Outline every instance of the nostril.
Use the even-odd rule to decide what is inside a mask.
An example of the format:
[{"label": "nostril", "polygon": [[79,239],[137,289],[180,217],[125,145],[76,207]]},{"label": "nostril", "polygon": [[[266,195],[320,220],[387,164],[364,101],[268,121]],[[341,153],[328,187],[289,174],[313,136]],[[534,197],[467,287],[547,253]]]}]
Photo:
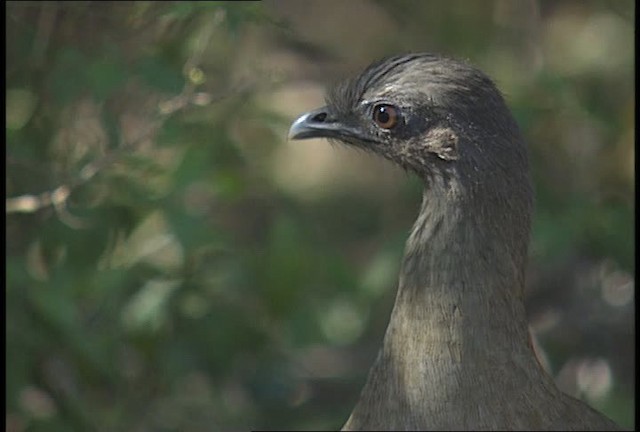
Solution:
[{"label": "nostril", "polygon": [[312,121],[317,122],[323,122],[326,120],[327,114],[326,112],[322,112],[315,114],[311,119]]}]

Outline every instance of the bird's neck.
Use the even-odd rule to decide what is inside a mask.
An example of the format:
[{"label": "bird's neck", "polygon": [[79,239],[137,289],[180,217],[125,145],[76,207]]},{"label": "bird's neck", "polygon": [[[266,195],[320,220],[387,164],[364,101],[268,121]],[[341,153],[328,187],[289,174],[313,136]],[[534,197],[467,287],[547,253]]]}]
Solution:
[{"label": "bird's neck", "polygon": [[[407,242],[396,300],[384,346],[403,340],[427,349],[436,349],[446,345],[453,355],[452,362],[463,356],[471,356],[476,359],[504,356],[504,351],[515,352],[527,346],[528,330],[523,301],[524,273],[528,235],[528,226],[518,230],[510,226],[516,223],[528,224],[528,220],[512,221],[500,221],[500,216],[489,213],[480,200],[476,201],[473,197],[447,195],[428,189],[424,195],[421,211]],[[424,353],[418,353],[418,357],[424,360]]]},{"label": "bird's neck", "polygon": [[[489,396],[489,388],[506,390],[510,386],[495,386],[496,382],[502,381],[506,371],[520,375],[523,380],[544,380],[529,343],[528,329],[522,297],[528,226],[521,230],[524,234],[519,244],[513,240],[514,232],[501,232],[498,221],[477,203],[466,202],[464,196],[453,197],[426,191],[421,211],[407,243],[396,300],[382,348],[369,376],[360,400],[347,426],[357,421],[360,406],[369,406],[369,412],[403,412],[408,419],[413,415],[430,417],[430,424],[423,418],[414,418],[417,428],[426,424],[447,426],[437,422],[438,416],[452,418],[477,406],[477,395]],[[496,395],[496,401],[513,395]]]}]

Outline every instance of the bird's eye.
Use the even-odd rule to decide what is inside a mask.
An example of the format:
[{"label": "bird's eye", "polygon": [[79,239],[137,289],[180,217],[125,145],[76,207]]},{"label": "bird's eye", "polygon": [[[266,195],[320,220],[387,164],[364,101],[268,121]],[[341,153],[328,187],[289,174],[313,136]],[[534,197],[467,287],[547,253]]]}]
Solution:
[{"label": "bird's eye", "polygon": [[380,128],[389,130],[395,127],[399,123],[400,116],[398,108],[392,105],[386,104],[379,104],[374,106],[373,113],[373,120]]}]

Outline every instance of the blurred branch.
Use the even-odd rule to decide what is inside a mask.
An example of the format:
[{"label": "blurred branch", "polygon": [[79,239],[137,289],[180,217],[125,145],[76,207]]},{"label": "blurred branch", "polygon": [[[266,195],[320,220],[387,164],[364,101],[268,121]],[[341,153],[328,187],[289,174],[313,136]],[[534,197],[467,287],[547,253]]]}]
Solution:
[{"label": "blurred branch", "polygon": [[39,68],[43,63],[46,50],[50,41],[51,37],[57,17],[58,4],[55,2],[43,2],[42,8],[38,19],[37,32],[33,46],[31,57],[32,63],[35,68]]},{"label": "blurred branch", "polygon": [[30,213],[51,205],[59,205],[67,199],[70,193],[69,187],[65,185],[62,185],[50,192],[46,192],[39,195],[24,195],[6,200],[6,213]]},{"label": "blurred branch", "polygon": [[[67,202],[72,193],[79,187],[87,183],[100,172],[121,159],[124,152],[130,150],[151,137],[168,117],[193,105],[203,107],[222,100],[233,94],[244,93],[255,86],[245,83],[237,88],[226,91],[218,95],[214,95],[204,92],[196,92],[197,86],[204,82],[204,74],[198,66],[201,62],[206,47],[213,35],[213,27],[220,24],[224,18],[224,14],[221,9],[214,15],[214,25],[208,26],[206,32],[199,38],[199,42],[184,65],[183,72],[187,78],[185,85],[181,93],[176,96],[158,104],[157,117],[153,123],[156,127],[150,127],[131,142],[122,145],[98,159],[89,163],[82,168],[76,178],[49,191],[38,194],[28,194],[6,199],[6,214],[17,213],[32,213],[53,205],[60,219],[72,226],[79,227],[83,224],[67,211]],[[46,34],[48,27],[55,18],[55,10],[46,9],[42,11],[39,29],[39,34]],[[38,52],[44,48],[40,47],[33,55],[37,57]]]},{"label": "blurred branch", "polygon": [[[66,204],[73,191],[85,184],[106,168],[120,160],[125,152],[130,150],[142,142],[150,138],[157,128],[150,128],[135,139],[106,154],[102,157],[85,165],[79,172],[78,176],[66,184],[60,185],[50,191],[35,195],[27,194],[6,199],[6,213],[32,213],[50,206],[54,206],[58,213],[66,211]],[[194,93],[194,83],[188,83],[179,95],[166,101],[159,103],[157,118],[161,125],[170,116],[185,109],[190,105],[201,106],[206,106],[224,99],[238,90],[233,90],[217,96],[202,92]]]}]

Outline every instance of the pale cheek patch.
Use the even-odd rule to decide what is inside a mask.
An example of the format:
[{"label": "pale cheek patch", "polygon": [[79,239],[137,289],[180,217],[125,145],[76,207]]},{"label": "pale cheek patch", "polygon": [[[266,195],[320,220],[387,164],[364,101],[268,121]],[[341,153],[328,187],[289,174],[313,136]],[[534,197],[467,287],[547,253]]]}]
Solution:
[{"label": "pale cheek patch", "polygon": [[451,128],[435,127],[426,133],[426,141],[428,150],[436,154],[440,158],[444,160],[457,160],[459,156],[458,151],[458,136]]}]

